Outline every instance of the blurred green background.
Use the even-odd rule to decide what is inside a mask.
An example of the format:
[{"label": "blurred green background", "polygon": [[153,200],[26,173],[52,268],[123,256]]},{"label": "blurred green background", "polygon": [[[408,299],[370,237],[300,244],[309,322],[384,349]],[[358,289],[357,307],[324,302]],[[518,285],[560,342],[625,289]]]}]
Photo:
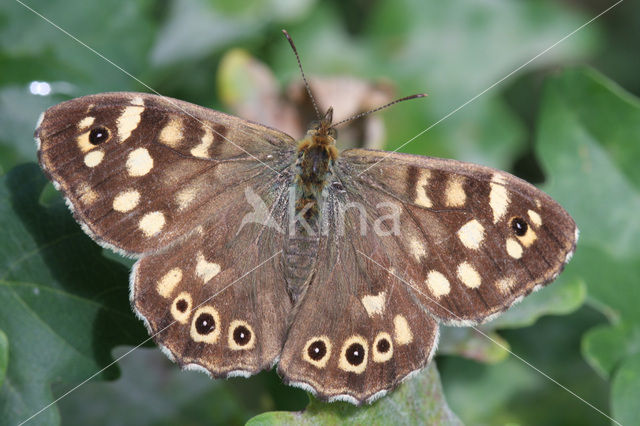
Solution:
[{"label": "blurred green background", "polygon": [[[294,88],[300,79],[295,59],[280,30],[286,27],[295,41],[308,76],[336,108],[346,103],[340,96],[364,97],[355,111],[368,105],[378,92],[397,97],[426,91],[430,97],[401,104],[375,115],[376,133],[387,149],[394,149],[436,123],[400,151],[471,161],[507,170],[536,184],[556,198],[573,215],[582,231],[577,253],[557,282],[481,328],[493,341],[471,329],[445,328],[434,366],[367,409],[313,402],[302,415],[310,399],[303,391],[283,386],[273,371],[252,378],[213,381],[198,373],[180,371],[148,342],[32,420],[31,424],[164,425],[241,424],[258,415],[252,422],[414,423],[419,422],[482,424],[611,424],[584,400],[626,425],[640,420],[640,229],[640,74],[640,3],[625,1],[459,110],[455,110],[609,7],[615,1],[455,0],[445,2],[410,0],[345,1],[289,0],[189,0],[137,1],[23,0],[26,4],[94,50],[84,46],[14,0],[0,3],[0,424],[18,424],[147,338],[145,330],[129,309],[127,291],[129,261],[102,250],[84,235],[37,167],[33,130],[39,114],[50,106],[70,98],[107,91],[151,91],[235,114],[245,113],[277,123],[302,125]],[[356,132],[349,143],[372,143]],[[355,92],[330,90],[345,82]],[[541,371],[576,394],[563,390]]]}]

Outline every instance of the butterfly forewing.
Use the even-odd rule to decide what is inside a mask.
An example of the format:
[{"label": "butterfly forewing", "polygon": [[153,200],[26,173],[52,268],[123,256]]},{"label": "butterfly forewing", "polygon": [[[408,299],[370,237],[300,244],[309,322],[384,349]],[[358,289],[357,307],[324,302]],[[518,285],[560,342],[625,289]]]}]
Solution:
[{"label": "butterfly forewing", "polygon": [[214,111],[183,102],[151,95],[132,93],[113,93],[83,97],[65,102],[47,110],[35,134],[39,141],[39,159],[43,168],[68,199],[77,218],[88,232],[104,244],[131,254],[136,254],[159,249],[205,221],[209,212],[214,208],[217,195],[251,179],[273,180],[285,168],[290,166],[295,145],[290,137],[274,130]]},{"label": "butterfly forewing", "polygon": [[338,173],[347,191],[360,194],[368,209],[374,210],[379,203],[390,202],[398,206],[400,232],[384,238],[395,258],[393,267],[405,266],[404,278],[416,289],[417,295],[432,314],[448,323],[471,324],[485,321],[494,314],[503,311],[520,298],[554,279],[574,252],[577,236],[577,227],[567,212],[547,195],[533,186],[507,173],[474,164],[403,154],[397,154],[368,150],[345,151],[338,163]]}]

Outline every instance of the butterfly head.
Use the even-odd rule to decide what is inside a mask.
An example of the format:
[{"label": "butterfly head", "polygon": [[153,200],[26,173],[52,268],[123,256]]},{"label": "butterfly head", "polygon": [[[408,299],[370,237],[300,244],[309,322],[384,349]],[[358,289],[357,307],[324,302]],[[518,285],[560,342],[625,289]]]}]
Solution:
[{"label": "butterfly head", "polygon": [[333,109],[331,106],[322,118],[311,123],[306,137],[299,142],[298,149],[299,152],[315,149],[319,149],[327,152],[331,160],[335,160],[338,156],[338,152],[336,147],[337,131],[332,125],[333,115]]}]

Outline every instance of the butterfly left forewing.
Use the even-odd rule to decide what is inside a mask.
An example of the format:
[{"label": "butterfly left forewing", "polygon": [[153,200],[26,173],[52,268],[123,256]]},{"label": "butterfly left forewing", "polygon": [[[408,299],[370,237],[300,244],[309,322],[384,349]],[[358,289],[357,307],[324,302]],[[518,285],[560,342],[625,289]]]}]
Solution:
[{"label": "butterfly left forewing", "polygon": [[532,185],[507,173],[470,163],[370,150],[351,150],[344,152],[338,163],[338,173],[347,191],[360,194],[371,210],[379,203],[390,202],[398,206],[400,226],[399,234],[385,237],[398,257],[397,261],[406,263],[405,279],[421,293],[422,301],[432,314],[450,324],[471,324],[485,321],[493,315],[503,311],[524,296],[555,279],[573,253],[577,238],[577,227],[567,212],[555,201]]},{"label": "butterfly left forewing", "polygon": [[286,134],[221,113],[177,100],[139,93],[109,93],[79,98],[59,104],[46,111],[36,131],[40,164],[67,199],[77,219],[94,238],[105,245],[132,254],[155,250],[165,246],[201,223],[215,204],[215,196],[254,177],[274,181],[290,163],[294,145],[293,140]]}]

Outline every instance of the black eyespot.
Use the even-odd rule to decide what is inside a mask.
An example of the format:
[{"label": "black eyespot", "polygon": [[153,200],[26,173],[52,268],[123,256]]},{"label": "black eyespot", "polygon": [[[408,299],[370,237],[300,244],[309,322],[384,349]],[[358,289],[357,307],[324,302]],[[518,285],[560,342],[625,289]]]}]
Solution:
[{"label": "black eyespot", "polygon": [[214,318],[211,314],[204,312],[206,313],[202,313],[197,317],[195,325],[196,331],[201,335],[205,335],[209,334],[214,331],[216,326]]},{"label": "black eyespot", "polygon": [[104,127],[100,126],[92,129],[89,134],[89,142],[94,145],[97,145],[106,141],[109,137],[109,131]]},{"label": "black eyespot", "polygon": [[357,343],[353,343],[347,348],[346,353],[346,358],[348,362],[352,365],[357,366],[361,364],[364,360],[365,354],[365,349],[361,344]]},{"label": "black eyespot", "polygon": [[511,227],[514,232],[517,236],[523,236],[527,233],[528,227],[528,225],[526,221],[520,217],[514,217],[511,222]]},{"label": "black eyespot", "polygon": [[376,348],[379,353],[385,353],[389,351],[391,346],[390,347],[390,342],[385,338],[381,338],[377,343]]},{"label": "black eyespot", "polygon": [[181,312],[183,313],[187,310],[188,306],[188,302],[184,299],[181,299],[177,301],[176,305],[176,309]]},{"label": "black eyespot", "polygon": [[308,347],[307,351],[308,355],[312,360],[317,361],[321,360],[327,354],[327,350],[326,345],[322,340],[316,340]]},{"label": "black eyespot", "polygon": [[236,344],[243,346],[249,343],[251,339],[251,331],[247,327],[240,325],[235,328],[233,332],[233,338]]}]

